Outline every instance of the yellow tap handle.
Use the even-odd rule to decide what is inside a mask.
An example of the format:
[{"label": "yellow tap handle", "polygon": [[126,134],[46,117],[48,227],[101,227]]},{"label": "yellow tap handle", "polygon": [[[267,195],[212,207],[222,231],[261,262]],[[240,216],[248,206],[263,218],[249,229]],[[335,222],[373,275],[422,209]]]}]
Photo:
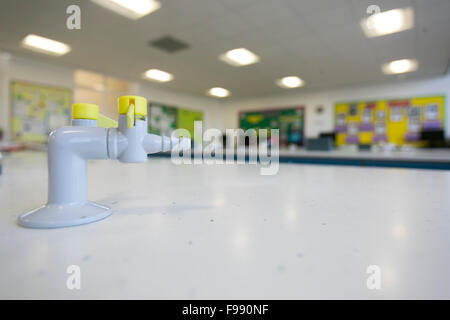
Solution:
[{"label": "yellow tap handle", "polygon": [[130,104],[126,116],[127,114],[127,122],[128,128],[132,128],[134,126],[135,122],[135,108],[134,104]]},{"label": "yellow tap handle", "polygon": [[72,119],[78,119],[97,120],[97,127],[110,128],[118,127],[118,123],[114,120],[103,115],[99,113],[99,108],[96,104],[80,103],[74,103],[72,109]]},{"label": "yellow tap handle", "polygon": [[119,115],[127,115],[127,124],[128,128],[132,128],[135,124],[136,119],[144,119],[147,115],[147,101],[145,98],[138,96],[122,96],[118,98],[119,109],[118,107]]},{"label": "yellow tap handle", "polygon": [[118,126],[118,122],[112,119],[101,114],[98,114],[98,116],[97,123],[99,127],[108,128],[117,128]]},{"label": "yellow tap handle", "polygon": [[72,118],[75,119],[97,120],[99,112],[99,108],[98,106],[94,104],[84,103],[74,103],[72,107]]}]

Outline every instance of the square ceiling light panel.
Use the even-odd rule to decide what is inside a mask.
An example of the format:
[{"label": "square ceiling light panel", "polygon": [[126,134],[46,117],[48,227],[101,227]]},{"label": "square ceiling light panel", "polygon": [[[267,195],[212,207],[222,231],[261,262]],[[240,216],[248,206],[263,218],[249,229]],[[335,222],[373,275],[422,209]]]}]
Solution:
[{"label": "square ceiling light panel", "polygon": [[391,62],[383,64],[382,67],[382,71],[386,74],[400,74],[410,72],[412,72],[418,69],[418,61],[415,59],[401,59],[399,60],[391,61]]},{"label": "square ceiling light panel", "polygon": [[224,98],[229,96],[230,95],[230,91],[224,88],[219,87],[216,87],[209,89],[207,92],[208,95],[220,98]]},{"label": "square ceiling light panel", "polygon": [[276,80],[276,84],[281,87],[284,88],[290,89],[291,88],[296,88],[300,87],[304,85],[304,80],[296,76],[289,76]]},{"label": "square ceiling light panel", "polygon": [[167,72],[157,69],[149,69],[144,73],[144,77],[153,81],[162,82],[168,82],[174,79],[173,75]]},{"label": "square ceiling light panel", "polygon": [[366,18],[361,21],[361,26],[367,38],[377,37],[399,32],[404,31],[410,29],[414,27],[414,11],[412,7],[403,8],[390,10],[374,14]]},{"label": "square ceiling light panel", "polygon": [[23,39],[22,43],[22,47],[38,52],[52,55],[59,56],[63,55],[67,53],[71,50],[70,46],[64,43],[54,40],[33,34],[29,34]]},{"label": "square ceiling light panel", "polygon": [[231,50],[230,50],[219,56],[220,59],[225,62],[234,66],[244,66],[252,64],[259,62],[260,58],[257,55],[245,48],[239,48]]},{"label": "square ceiling light panel", "polygon": [[161,3],[155,0],[90,0],[93,2],[106,8],[130,19],[135,20],[139,19],[157,10],[161,7]]}]

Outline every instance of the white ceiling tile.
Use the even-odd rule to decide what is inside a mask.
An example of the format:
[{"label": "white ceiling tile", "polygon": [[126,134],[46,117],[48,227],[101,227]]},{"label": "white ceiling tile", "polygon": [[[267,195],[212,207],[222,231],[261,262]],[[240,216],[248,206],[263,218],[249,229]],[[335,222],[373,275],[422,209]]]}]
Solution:
[{"label": "white ceiling tile", "polygon": [[[161,87],[203,96],[205,90],[215,84],[228,88],[233,91],[233,97],[252,96],[285,92],[273,84],[276,78],[288,74],[296,74],[307,81],[304,91],[396,79],[382,75],[379,65],[387,60],[404,57],[416,57],[419,61],[419,69],[406,77],[411,78],[442,74],[446,70],[450,56],[450,21],[447,17],[449,12],[450,0],[376,0],[383,11],[412,5],[416,11],[416,27],[412,30],[378,38],[368,39],[364,36],[359,24],[361,19],[367,16],[366,9],[374,0],[162,0],[162,9],[134,22],[87,0],[80,1],[82,12],[82,30],[72,31],[65,29],[65,15],[60,14],[74,0],[1,0],[0,5],[0,48],[54,63],[78,66],[96,71],[141,81],[140,74],[150,67],[156,67],[174,73],[175,81],[165,84],[155,84]],[[57,59],[29,52],[20,47],[20,42],[26,34],[32,32],[65,42],[73,47],[70,53]],[[262,61],[250,66],[237,68],[224,63],[217,58],[221,53],[238,47],[245,47],[259,55]],[[147,42],[163,35],[171,35],[190,44],[188,49],[171,54],[150,47]]]},{"label": "white ceiling tile", "polygon": [[[450,18],[450,0],[430,0],[426,6],[422,1],[422,5],[417,5],[415,14],[417,23],[423,26],[429,24],[434,23],[438,23],[448,21]],[[450,29],[447,31],[450,32]]]},{"label": "white ceiling tile", "polygon": [[303,21],[314,30],[324,30],[331,29],[345,25],[354,20],[353,16],[353,12],[349,6],[345,6],[341,7],[334,7],[317,12],[313,13],[306,14],[302,16],[302,21]]},{"label": "white ceiling tile", "polygon": [[296,18],[295,14],[286,6],[284,2],[280,1],[261,1],[257,3],[243,9],[238,12],[244,22],[252,26],[259,26],[263,25],[277,21],[281,23]]},{"label": "white ceiling tile", "polygon": [[[235,11],[240,10],[244,8],[255,4],[259,2],[261,2],[261,0],[218,0],[222,5]],[[186,0],[182,0],[184,1]]]},{"label": "white ceiling tile", "polygon": [[414,30],[409,30],[404,32],[394,34],[387,36],[376,38],[371,39],[367,42],[369,42],[376,53],[379,60],[383,62],[395,60],[403,58],[414,58],[417,53],[416,48],[415,34]]},{"label": "white ceiling tile", "polygon": [[316,0],[312,1],[296,0],[282,0],[292,9],[301,15],[305,16],[311,13],[315,13],[323,11],[328,11],[344,7],[349,7],[351,4],[350,0]]}]

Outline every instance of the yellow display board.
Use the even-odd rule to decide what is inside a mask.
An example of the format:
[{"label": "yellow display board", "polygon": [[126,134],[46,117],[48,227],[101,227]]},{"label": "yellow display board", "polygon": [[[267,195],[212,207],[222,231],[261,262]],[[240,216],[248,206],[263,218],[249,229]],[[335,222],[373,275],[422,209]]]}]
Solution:
[{"label": "yellow display board", "polygon": [[71,90],[60,88],[21,82],[12,82],[10,87],[11,91],[11,118],[12,122],[11,129],[11,138],[15,141],[23,143],[29,142],[46,143],[48,135],[51,131],[59,127],[70,124],[70,108],[72,100],[72,94]]},{"label": "yellow display board", "polygon": [[418,144],[420,141],[420,133],[424,130],[444,130],[445,96],[429,96],[401,99],[391,99],[372,101],[363,101],[340,103],[335,104],[335,123],[336,145],[353,144],[371,144],[381,142],[393,143],[397,145],[412,144]]},{"label": "yellow display board", "polygon": [[177,122],[177,127],[185,129],[189,131],[191,135],[191,137],[194,137],[194,122],[197,121],[203,121],[203,112],[199,111],[190,110],[184,109],[178,109]]}]

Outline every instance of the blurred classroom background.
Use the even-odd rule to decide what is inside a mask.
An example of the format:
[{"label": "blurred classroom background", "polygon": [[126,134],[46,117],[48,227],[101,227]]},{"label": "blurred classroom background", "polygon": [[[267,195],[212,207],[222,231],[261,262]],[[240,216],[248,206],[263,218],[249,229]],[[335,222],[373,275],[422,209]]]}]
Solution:
[{"label": "blurred classroom background", "polygon": [[0,21],[0,150],[45,149],[48,132],[71,122],[71,103],[82,102],[98,104],[102,113],[113,118],[117,117],[117,96],[131,94],[146,97],[149,102],[149,132],[168,135],[176,128],[185,128],[193,133],[193,121],[202,119],[204,128],[218,128],[224,132],[228,128],[279,128],[281,161],[363,165],[372,159],[374,164],[450,169],[448,147],[450,114],[446,109],[450,87],[449,60],[450,2],[443,0],[403,0],[381,1],[339,0],[246,0],[138,1],[100,0],[84,1],[1,1]]},{"label": "blurred classroom background", "polygon": [[[447,106],[450,93],[450,0],[22,0],[0,0],[0,261],[0,298],[45,299],[139,299],[448,299],[450,295],[450,194],[450,113]],[[129,164],[118,161],[88,161],[89,200],[111,208],[112,216],[99,222],[78,227],[35,231],[18,226],[18,216],[45,204],[48,184],[47,137],[52,130],[70,124],[72,103],[97,103],[102,114],[117,120],[117,97],[124,95],[140,95],[148,100],[148,131],[169,136],[178,127],[193,133],[195,120],[203,120],[203,130],[215,128],[226,134],[226,129],[279,129],[279,164],[271,177],[261,173],[265,165],[175,165],[166,154],[152,154],[145,164]],[[80,266],[83,271],[82,290],[68,290],[69,266]],[[217,140],[218,147],[235,139],[224,135]],[[87,220],[84,210],[72,209],[73,215]],[[250,139],[242,139],[238,148],[255,143]],[[383,277],[372,283],[378,269]],[[68,166],[74,178],[79,173]],[[68,182],[58,174],[52,178]]]}]

